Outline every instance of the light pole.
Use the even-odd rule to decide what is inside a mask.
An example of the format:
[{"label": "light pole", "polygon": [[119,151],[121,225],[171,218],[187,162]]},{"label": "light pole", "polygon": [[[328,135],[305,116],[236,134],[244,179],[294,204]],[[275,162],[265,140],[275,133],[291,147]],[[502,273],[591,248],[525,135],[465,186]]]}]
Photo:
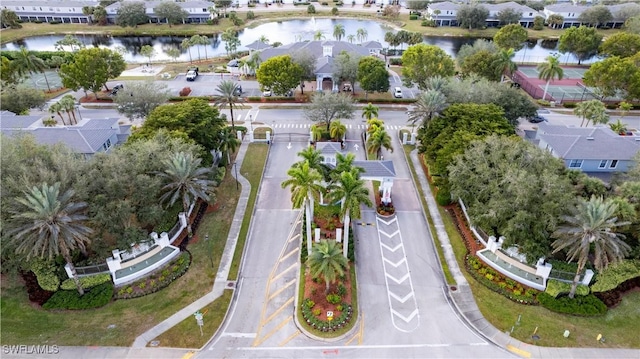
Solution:
[{"label": "light pole", "polygon": [[236,183],[236,190],[239,190],[238,174],[237,171],[237,162],[233,161],[235,162],[233,164],[234,168]]},{"label": "light pole", "polygon": [[207,242],[207,250],[210,261],[213,270],[213,268],[214,268],[212,244],[212,241],[209,241],[209,236],[207,233],[205,236],[205,242]]},{"label": "light pole", "polygon": [[79,105],[75,105],[75,108],[77,111],[81,121],[83,121],[82,116],[80,110],[80,105],[78,104]]}]

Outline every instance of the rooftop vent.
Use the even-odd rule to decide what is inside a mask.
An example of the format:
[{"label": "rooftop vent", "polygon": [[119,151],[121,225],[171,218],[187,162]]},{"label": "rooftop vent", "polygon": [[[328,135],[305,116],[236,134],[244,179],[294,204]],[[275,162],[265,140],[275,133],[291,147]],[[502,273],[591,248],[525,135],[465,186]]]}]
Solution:
[{"label": "rooftop vent", "polygon": [[594,137],[588,136],[590,137],[586,137],[587,140],[592,141],[594,140]]}]

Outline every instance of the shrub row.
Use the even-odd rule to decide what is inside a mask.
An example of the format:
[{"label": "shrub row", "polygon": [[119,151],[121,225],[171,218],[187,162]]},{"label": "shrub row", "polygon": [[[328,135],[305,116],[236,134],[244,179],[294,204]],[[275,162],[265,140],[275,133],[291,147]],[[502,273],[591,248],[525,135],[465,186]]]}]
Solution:
[{"label": "shrub row", "polygon": [[36,276],[38,284],[44,290],[53,292],[57,291],[60,285],[60,280],[56,273],[56,268],[53,262],[37,258],[32,260],[30,267],[31,270]]},{"label": "shrub row", "polygon": [[154,293],[166,287],[175,280],[186,273],[191,263],[192,258],[190,252],[184,250],[179,257],[168,265],[161,271],[156,272],[154,275],[147,277],[132,284],[119,289],[115,297],[118,299],[129,299],[141,297],[150,294]]},{"label": "shrub row", "polygon": [[616,264],[610,266],[605,270],[599,273],[594,284],[590,289],[594,292],[604,292],[612,290],[616,288],[621,284],[631,279],[640,277],[640,260],[624,260]]},{"label": "shrub row", "polygon": [[536,294],[541,292],[531,288],[526,288],[514,280],[505,277],[491,268],[483,264],[477,257],[467,254],[465,264],[466,269],[476,280],[491,290],[506,297],[511,300],[522,304],[533,305],[537,304],[536,298]]},{"label": "shrub row", "polygon": [[407,104],[416,102],[416,99],[400,98],[402,99],[391,98],[393,99],[376,99],[375,101],[364,99],[358,99],[357,101],[360,103],[405,103]]},{"label": "shrub row", "polygon": [[606,305],[599,299],[592,294],[584,296],[578,296],[572,299],[567,296],[560,296],[558,299],[546,293],[542,292],[537,297],[539,303],[547,309],[555,312],[580,316],[598,316],[606,313],[607,309]]},{"label": "shrub row", "polygon": [[[570,292],[572,284],[565,282],[553,279],[552,279],[547,282],[547,286],[544,292],[555,298],[562,294],[567,294]],[[582,284],[578,284],[576,292],[576,295],[583,296],[587,296],[590,292],[589,287]]]},{"label": "shrub row", "polygon": [[61,290],[55,293],[43,306],[44,309],[71,309],[75,310],[97,308],[105,305],[110,302],[110,301],[113,296],[113,284],[109,282],[96,286],[85,292],[85,294],[81,296],[76,290]]},{"label": "shrub row", "polygon": [[340,316],[336,317],[331,321],[325,321],[320,319],[314,314],[312,309],[316,304],[308,298],[304,300],[301,310],[303,317],[307,324],[309,325],[314,329],[324,332],[333,331],[340,329],[350,322],[353,312],[352,306],[346,303],[342,303],[342,309]]},{"label": "shrub row", "polygon": [[[111,275],[108,273],[100,274],[82,277],[78,278],[83,289],[88,289],[107,282],[111,282]],[[65,280],[61,285],[61,289],[66,290],[75,290],[76,286],[75,281],[71,278]]]}]

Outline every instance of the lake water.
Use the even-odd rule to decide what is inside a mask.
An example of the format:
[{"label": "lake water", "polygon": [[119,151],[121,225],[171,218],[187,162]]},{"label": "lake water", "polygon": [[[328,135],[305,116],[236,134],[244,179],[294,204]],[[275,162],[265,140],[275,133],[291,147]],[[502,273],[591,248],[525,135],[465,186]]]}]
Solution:
[{"label": "lake water", "polygon": [[[348,35],[356,35],[358,29],[362,28],[367,31],[367,40],[373,40],[382,43],[385,48],[389,46],[384,40],[384,36],[387,31],[398,31],[375,21],[348,19],[317,19],[313,18],[304,20],[292,20],[262,24],[254,28],[247,28],[239,32],[239,38],[241,45],[237,50],[244,50],[245,46],[265,35],[271,43],[278,42],[285,44],[298,41],[313,40],[314,34],[318,31],[322,31],[326,40],[332,40],[333,29],[336,24],[343,24],[345,31],[345,42]],[[156,51],[153,61],[170,61],[173,59],[167,55],[167,51],[172,48],[176,48],[180,50],[181,54],[177,61],[189,61],[189,52],[180,48],[180,44],[185,37],[177,36],[164,36],[156,37],[146,36],[120,37],[104,35],[77,35],[77,38],[87,46],[101,47],[113,49],[121,46],[127,51],[124,55],[126,61],[142,63],[147,62],[147,58],[139,54],[140,48],[145,45],[152,45]],[[521,50],[517,52],[514,58],[514,62],[543,62],[548,55],[557,53],[558,42],[554,40],[540,40],[530,42]],[[16,50],[23,46],[30,50],[43,51],[54,51],[56,42],[63,38],[63,34],[32,37],[5,44],[0,47],[3,50]],[[438,46],[454,58],[462,45],[473,43],[474,38],[428,36],[423,39],[425,43]],[[195,46],[191,48],[191,55],[193,59],[226,55],[225,45],[217,35],[210,35],[211,44],[207,46]],[[565,54],[560,57],[561,63],[577,63],[577,59],[573,55]],[[586,64],[597,59],[589,61],[582,61]]]}]

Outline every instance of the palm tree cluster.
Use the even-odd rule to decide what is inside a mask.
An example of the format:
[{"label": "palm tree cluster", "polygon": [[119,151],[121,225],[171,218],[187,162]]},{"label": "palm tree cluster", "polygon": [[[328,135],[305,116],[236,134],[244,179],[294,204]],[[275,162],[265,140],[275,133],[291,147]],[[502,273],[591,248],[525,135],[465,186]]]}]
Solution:
[{"label": "palm tree cluster", "polygon": [[58,115],[61,120],[63,125],[67,124],[63,116],[62,117],[62,112],[66,112],[68,119],[68,124],[73,125],[78,123],[76,116],[76,102],[75,98],[71,95],[65,95],[57,102],[49,106],[49,112],[53,115],[54,113]]},{"label": "palm tree cluster", "polygon": [[367,129],[367,138],[366,142],[367,148],[367,152],[370,154],[375,154],[377,159],[381,159],[382,153],[382,148],[393,152],[392,140],[389,134],[387,133],[382,120],[375,118],[373,118],[367,121],[368,126]]}]

